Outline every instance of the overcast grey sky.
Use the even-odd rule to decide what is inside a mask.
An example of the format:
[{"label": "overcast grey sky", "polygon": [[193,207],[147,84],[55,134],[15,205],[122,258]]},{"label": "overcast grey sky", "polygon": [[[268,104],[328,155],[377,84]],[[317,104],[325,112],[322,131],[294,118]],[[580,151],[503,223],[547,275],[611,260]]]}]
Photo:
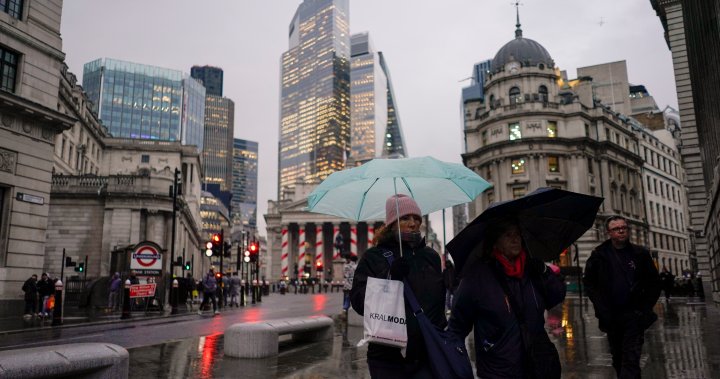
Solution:
[{"label": "overcast grey sky", "polygon": [[[264,215],[268,200],[276,197],[280,56],[288,47],[288,26],[300,0],[65,0],[62,23],[63,48],[69,68],[81,79],[83,64],[99,57],[108,57],[181,70],[189,73],[191,65],[212,65],[225,69],[224,95],[236,103],[235,137],[259,142],[259,162],[258,221],[261,234],[265,234]],[[492,58],[499,49],[514,37],[515,8],[509,0],[350,0],[350,25],[352,33],[368,31],[376,49],[384,52],[392,76],[396,100],[409,154],[413,156],[431,155],[444,161],[461,162],[461,130],[460,93],[476,62]],[[554,59],[557,67],[575,77],[577,67],[627,60],[630,83],[645,85],[661,108],[667,105],[678,108],[671,56],[664,39],[662,27],[648,0],[524,0],[519,12],[524,36],[542,44]],[[437,213],[432,220],[438,233],[442,231]]]}]

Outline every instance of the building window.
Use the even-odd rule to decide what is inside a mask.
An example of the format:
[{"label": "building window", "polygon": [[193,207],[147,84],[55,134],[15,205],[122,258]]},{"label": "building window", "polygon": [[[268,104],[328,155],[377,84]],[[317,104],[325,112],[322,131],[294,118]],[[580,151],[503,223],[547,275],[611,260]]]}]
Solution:
[{"label": "building window", "polygon": [[[0,90],[11,92],[15,92],[19,55],[0,46]],[[4,0],[0,0],[1,3]]]},{"label": "building window", "polygon": [[22,15],[23,4],[23,0],[0,0],[0,9],[4,12],[8,14],[12,17],[17,19],[21,19]]},{"label": "building window", "polygon": [[150,159],[149,160],[149,155],[144,154],[142,155],[141,156],[141,163],[149,163]]},{"label": "building window", "polygon": [[525,163],[526,163],[524,158],[520,158],[516,159],[513,159],[511,163],[512,173],[513,174],[524,174],[525,172]]},{"label": "building window", "polygon": [[491,167],[487,167],[486,172],[486,180],[492,180],[492,169]]},{"label": "building window", "polygon": [[539,87],[538,92],[540,97],[540,101],[544,102],[548,102],[548,90],[546,86],[542,85],[540,86]]},{"label": "building window", "polygon": [[551,138],[553,138],[557,137],[557,123],[554,121],[548,121],[547,124],[547,136]]},{"label": "building window", "polygon": [[509,95],[510,103],[511,105],[521,103],[522,101],[522,96],[518,87],[512,87],[509,91]]},{"label": "building window", "polygon": [[513,199],[516,199],[525,196],[526,192],[526,188],[524,187],[513,187],[512,189],[513,195]]},{"label": "building window", "polygon": [[481,134],[482,146],[486,146],[488,142],[487,137],[487,130],[484,130]]},{"label": "building window", "polygon": [[588,173],[590,174],[594,174],[593,163],[592,159],[590,158],[587,159]]},{"label": "building window", "polygon": [[584,125],[585,135],[585,137],[589,137],[590,135],[589,125],[586,122]]},{"label": "building window", "polygon": [[491,94],[489,98],[489,105],[491,109],[494,109],[495,105],[495,98],[494,94]]},{"label": "building window", "polygon": [[558,173],[559,171],[559,157],[557,156],[548,156],[548,171],[554,173]]},{"label": "building window", "polygon": [[511,141],[520,139],[522,138],[522,134],[520,124],[516,122],[517,123],[513,123],[509,124],[509,138]]},{"label": "building window", "polygon": [[495,202],[494,195],[494,191],[488,191],[487,193],[487,197],[488,205],[493,204]]}]

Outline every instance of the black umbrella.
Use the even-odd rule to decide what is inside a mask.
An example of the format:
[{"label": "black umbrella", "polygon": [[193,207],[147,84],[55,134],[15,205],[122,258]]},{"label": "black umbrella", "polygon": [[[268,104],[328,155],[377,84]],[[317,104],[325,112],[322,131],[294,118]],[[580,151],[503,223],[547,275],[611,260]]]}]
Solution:
[{"label": "black umbrella", "polygon": [[459,272],[471,253],[482,241],[488,226],[507,220],[516,220],[519,226],[526,246],[530,254],[544,261],[555,260],[562,251],[568,247],[587,231],[593,225],[598,210],[604,199],[598,197],[552,188],[540,188],[525,196],[517,199],[492,204],[446,245]]}]

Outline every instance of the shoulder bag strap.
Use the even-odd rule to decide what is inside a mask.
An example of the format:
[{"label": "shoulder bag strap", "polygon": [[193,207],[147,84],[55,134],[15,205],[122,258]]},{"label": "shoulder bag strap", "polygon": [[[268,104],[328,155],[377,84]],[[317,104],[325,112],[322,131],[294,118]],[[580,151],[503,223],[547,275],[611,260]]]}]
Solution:
[{"label": "shoulder bag strap", "polygon": [[[407,280],[403,280],[403,290],[405,299],[407,300],[415,316],[423,312],[423,311],[409,285]],[[389,266],[391,266],[394,259],[393,253],[388,250],[383,251],[383,255],[388,262]],[[388,275],[389,278],[389,272]]]}]

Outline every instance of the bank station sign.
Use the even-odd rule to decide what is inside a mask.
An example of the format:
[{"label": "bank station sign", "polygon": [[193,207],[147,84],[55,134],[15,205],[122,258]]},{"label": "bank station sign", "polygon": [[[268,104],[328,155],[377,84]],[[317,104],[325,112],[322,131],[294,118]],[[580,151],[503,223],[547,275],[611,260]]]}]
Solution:
[{"label": "bank station sign", "polygon": [[135,249],[131,252],[130,269],[136,272],[137,275],[150,276],[160,276],[162,271],[162,254],[159,250],[159,248],[155,243],[144,242],[135,246]]}]

